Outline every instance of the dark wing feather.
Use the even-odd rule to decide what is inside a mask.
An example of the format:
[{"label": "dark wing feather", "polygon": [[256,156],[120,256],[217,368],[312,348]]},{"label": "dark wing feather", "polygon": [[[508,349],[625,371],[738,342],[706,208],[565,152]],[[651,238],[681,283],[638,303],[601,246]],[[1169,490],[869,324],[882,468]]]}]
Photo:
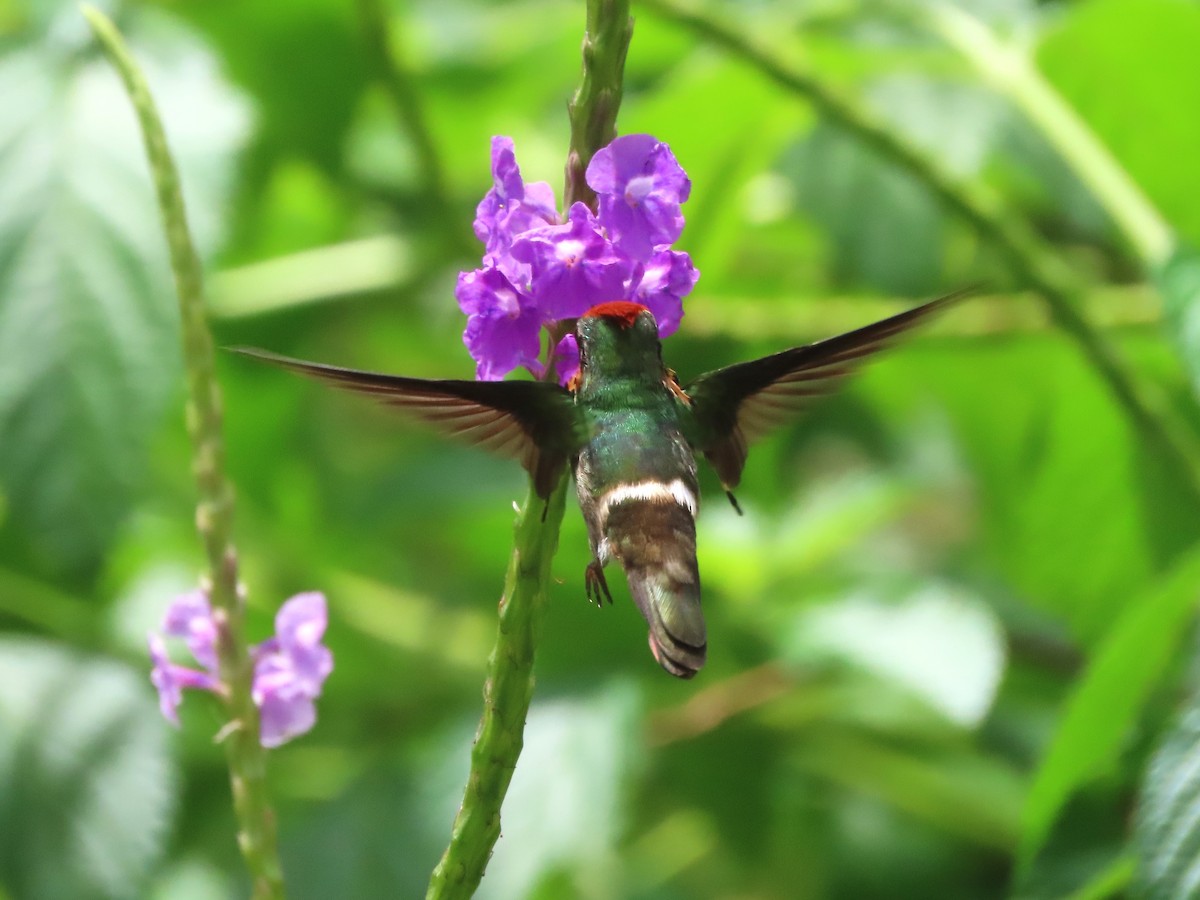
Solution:
[{"label": "dark wing feather", "polygon": [[959,291],[857,330],[805,346],[793,348],[760,359],[727,367],[700,376],[684,388],[695,413],[700,446],[728,491],[739,483],[749,444],[794,415],[815,398],[830,392],[865,358],[891,345],[900,335],[971,292]]},{"label": "dark wing feather", "polygon": [[334,384],[340,388],[371,396],[428,424],[442,434],[518,460],[530,474],[540,497],[548,497],[566,464],[587,439],[583,420],[569,393],[554,383],[525,381],[495,382],[452,380],[430,380],[374,373],[302,361],[251,348],[231,348],[234,352]]}]

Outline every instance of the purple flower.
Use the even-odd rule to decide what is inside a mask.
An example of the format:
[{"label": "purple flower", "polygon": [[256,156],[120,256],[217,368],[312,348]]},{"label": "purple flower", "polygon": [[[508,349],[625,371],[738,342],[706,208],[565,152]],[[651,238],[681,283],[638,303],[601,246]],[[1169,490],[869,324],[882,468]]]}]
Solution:
[{"label": "purple flower", "polygon": [[[283,605],[276,617],[276,634],[250,651],[255,662],[252,696],[259,709],[261,722],[260,740],[264,746],[274,747],[310,729],[315,721],[314,701],[333,666],[332,653],[321,644],[327,622],[325,598],[317,592],[296,595]],[[219,678],[215,648],[218,629],[209,598],[199,590],[175,598],[164,616],[163,630],[166,635],[183,638],[202,670],[172,664],[162,637],[152,632],[148,639],[153,666],[150,679],[158,691],[162,714],[173,724],[179,726],[178,711],[184,689],[204,689],[223,696],[227,691]]]},{"label": "purple flower", "polygon": [[182,690],[186,688],[210,690],[216,693],[219,689],[219,683],[214,672],[203,672],[170,663],[165,645],[158,635],[151,633],[148,637],[149,648],[153,665],[151,673],[151,680],[159,694],[160,709],[165,718],[175,726],[179,727],[178,708],[182,699]]},{"label": "purple flower", "polygon": [[545,181],[525,185],[516,162],[512,138],[497,136],[492,139],[491,155],[494,184],[477,207],[473,225],[475,234],[485,245],[487,258],[512,278],[523,281],[512,267],[512,261],[508,253],[514,235],[536,227],[558,223],[553,190]]},{"label": "purple flower", "polygon": [[649,308],[655,317],[660,335],[665,337],[676,332],[683,314],[682,298],[691,291],[699,276],[688,254],[678,251],[664,250],[654,254],[646,264],[640,281],[634,291],[631,299]]},{"label": "purple flower", "polygon": [[195,659],[207,669],[215,672],[217,668],[215,645],[217,633],[209,600],[205,592],[198,589],[176,598],[166,610],[161,628],[166,636],[185,638],[187,647]]},{"label": "purple flower", "polygon": [[[540,378],[546,369],[539,359],[541,329],[578,316],[592,306],[608,301],[631,300],[647,306],[655,313],[662,336],[674,332],[683,314],[682,301],[699,276],[686,253],[669,250],[684,226],[680,206],[689,197],[690,183],[667,146],[647,134],[620,137],[595,154],[586,172],[587,183],[598,193],[598,216],[581,203],[574,204],[564,221],[557,216],[552,189],[544,182],[524,184],[510,137],[493,137],[491,153],[493,184],[476,210],[475,233],[485,244],[482,269],[460,274],[455,294],[468,319],[463,340],[477,364],[476,378],[496,381],[521,365]],[[570,335],[552,350],[556,375],[565,383],[578,368],[576,348]]]},{"label": "purple flower", "polygon": [[667,145],[646,134],[635,134],[618,138],[594,154],[585,174],[587,183],[599,196],[599,216],[617,247],[639,261],[647,261],[655,249],[670,245],[680,236],[684,222],[680,206],[690,195],[690,182]]},{"label": "purple flower", "polygon": [[332,653],[321,643],[327,624],[326,600],[322,594],[311,592],[297,595],[285,603],[276,616],[276,634],[254,650],[255,668],[252,696],[260,711],[261,726],[260,739],[264,747],[275,747],[312,728],[316,718],[314,700],[320,695],[324,681],[333,669]]},{"label": "purple flower", "polygon": [[512,253],[515,258],[530,265],[533,301],[545,319],[550,321],[578,316],[595,304],[622,298],[634,265],[628,258],[616,253],[612,245],[599,231],[596,220],[584,203],[575,203],[569,212],[567,224],[528,231],[513,242]]},{"label": "purple flower", "polygon": [[499,380],[519,365],[524,365],[539,376],[542,368],[538,359],[542,319],[529,297],[515,287],[499,268],[491,267],[459,275],[455,293],[461,307],[469,316],[463,341],[477,364],[476,377],[480,380]]},{"label": "purple flower", "polygon": [[576,336],[572,333],[564,336],[555,347],[553,357],[558,378],[560,384],[566,386],[578,372],[580,365],[579,350]]}]

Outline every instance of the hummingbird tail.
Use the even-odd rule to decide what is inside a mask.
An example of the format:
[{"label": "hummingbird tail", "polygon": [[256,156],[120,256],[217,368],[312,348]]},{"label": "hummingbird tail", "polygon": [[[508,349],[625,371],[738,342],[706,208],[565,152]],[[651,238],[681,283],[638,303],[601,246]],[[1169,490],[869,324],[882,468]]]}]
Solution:
[{"label": "hummingbird tail", "polygon": [[706,629],[700,599],[700,584],[695,552],[695,526],[690,508],[673,502],[629,502],[614,505],[609,513],[607,525],[619,558],[625,570],[631,594],[649,627],[649,645],[654,657],[667,672],[681,678],[692,678],[704,664],[706,657]]},{"label": "hummingbird tail", "polygon": [[664,583],[666,579],[648,573],[628,571],[627,575],[633,597],[649,626],[648,640],[651,651],[659,665],[672,675],[689,680],[703,667],[706,659],[705,627],[697,590],[680,590],[681,585]]}]

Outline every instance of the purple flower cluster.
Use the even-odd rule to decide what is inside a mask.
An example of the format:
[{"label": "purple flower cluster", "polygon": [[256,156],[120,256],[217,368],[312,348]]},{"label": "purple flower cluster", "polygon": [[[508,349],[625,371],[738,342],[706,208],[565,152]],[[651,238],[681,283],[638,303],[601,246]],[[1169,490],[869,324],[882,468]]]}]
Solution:
[{"label": "purple flower cluster", "polygon": [[[308,592],[291,597],[278,611],[275,622],[276,634],[251,649],[254,666],[252,697],[260,712],[260,742],[267,747],[275,747],[311,729],[316,717],[314,702],[333,667],[332,653],[321,643],[327,626],[326,600],[322,593]],[[162,626],[163,635],[182,638],[201,670],[171,663],[162,635],[150,633],[149,644],[153,667],[150,680],[158,690],[162,714],[178,727],[178,709],[184,688],[207,690],[224,696],[226,689],[219,678],[216,650],[218,625],[206,592],[198,590],[179,596],[167,609]]]},{"label": "purple flower cluster", "polygon": [[[625,299],[644,304],[655,314],[662,337],[674,333],[683,315],[682,300],[700,276],[686,253],[670,250],[685,224],[680,208],[690,193],[690,182],[668,147],[648,134],[621,136],[593,156],[584,177],[598,197],[598,215],[578,201],[559,219],[552,189],[544,182],[523,182],[510,137],[493,137],[491,150],[494,184],[477,207],[474,231],[485,246],[482,268],[459,275],[455,296],[468,319],[463,340],[477,364],[477,379],[498,380],[520,365],[540,378],[546,369],[539,359],[541,328],[579,316],[598,303]],[[566,336],[552,354],[559,378],[565,383],[579,367],[573,334]]]}]

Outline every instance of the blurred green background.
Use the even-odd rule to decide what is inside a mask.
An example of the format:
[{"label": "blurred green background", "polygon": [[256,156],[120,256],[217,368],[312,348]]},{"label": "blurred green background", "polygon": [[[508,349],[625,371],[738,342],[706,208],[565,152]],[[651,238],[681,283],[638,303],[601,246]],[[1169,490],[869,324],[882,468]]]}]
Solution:
[{"label": "blurred green background", "polygon": [[[655,4],[638,5],[619,128],[666,140],[695,184],[682,241],[703,274],[666,356],[681,377],[853,328],[937,293],[982,280],[983,291],[751,453],[736,518],[708,472],[699,535],[711,662],[693,683],[660,672],[620,575],[611,609],[585,603],[586,530],[569,500],[523,754],[481,898],[1068,898],[1200,896],[1200,771],[1192,614],[1200,580],[1200,496],[1187,469],[1200,447],[1200,417],[1188,380],[1193,259],[1179,250],[1174,282],[1135,251],[1038,127],[912,13],[921,4],[747,0],[703,6],[784,64],[803,66],[862,105],[895,139],[1023,228],[1082,286],[1074,304],[1153,402],[1151,419],[1135,420],[1001,251],[895,158],[821,115],[782,79]],[[162,722],[148,678],[145,633],[200,572],[173,295],[144,159],[128,104],[72,2],[0,0],[0,899],[244,897],[215,707],[189,697],[179,733]],[[103,4],[132,42],[163,112],[206,263],[216,339],[328,362],[428,377],[471,377],[452,291],[456,272],[479,265],[469,221],[488,184],[489,137],[512,135],[525,178],[561,184],[585,13],[581,0],[174,0]],[[222,354],[230,464],[254,640],[267,635],[277,605],[300,589],[327,593],[335,664],[313,733],[269,755],[291,897],[419,897],[460,799],[523,474],[517,466],[435,440],[367,403]],[[1200,242],[1200,5],[1192,0],[975,0],[958,4],[1030,60],[1111,151],[1184,245]],[[1155,435],[1180,435],[1183,463]],[[1168,321],[1154,279],[1168,287]]]}]

